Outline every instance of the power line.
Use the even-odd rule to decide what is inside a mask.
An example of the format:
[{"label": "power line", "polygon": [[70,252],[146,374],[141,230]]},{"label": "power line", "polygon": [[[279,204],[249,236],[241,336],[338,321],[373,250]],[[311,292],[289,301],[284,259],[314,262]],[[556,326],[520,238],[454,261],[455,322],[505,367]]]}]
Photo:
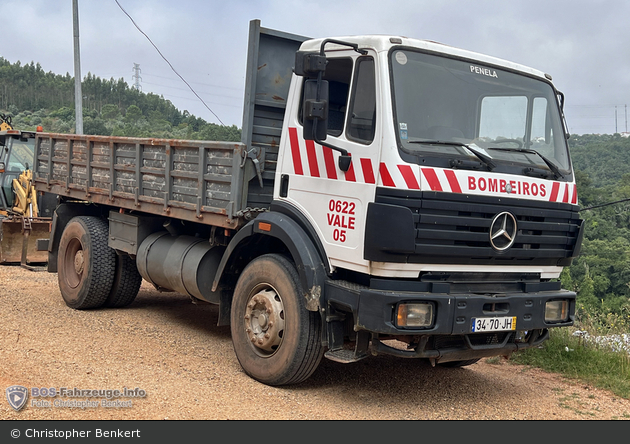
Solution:
[{"label": "power line", "polygon": [[610,202],[585,208],[582,208],[578,211],[584,211],[602,207],[608,206],[616,204],[625,202],[630,201],[630,198],[626,198],[621,200]]},{"label": "power line", "polygon": [[[228,98],[233,99],[240,99],[241,97],[234,96],[221,94],[217,94],[204,91],[200,91],[200,94],[203,94],[213,96]],[[187,89],[178,87],[148,82],[143,82],[148,85],[158,86],[170,89],[180,90],[183,91],[187,91]]]},{"label": "power line", "polygon": [[[189,82],[189,83],[198,85],[214,87],[215,88],[226,89],[230,89],[238,91],[242,91],[242,88],[230,87],[226,86],[199,82]],[[157,75],[153,74],[149,74],[145,73],[144,76],[163,78],[161,79],[173,80],[173,78],[171,77]]]},{"label": "power line", "polygon": [[160,55],[170,67],[175,74],[186,84],[193,93],[204,105],[217,119],[224,127],[225,125],[221,120],[210,108],[183,77],[177,72],[173,66],[149,37],[136,23],[133,19],[127,12],[120,4],[117,0],[115,0],[118,6],[123,12],[131,21],[138,31],[143,34]]}]

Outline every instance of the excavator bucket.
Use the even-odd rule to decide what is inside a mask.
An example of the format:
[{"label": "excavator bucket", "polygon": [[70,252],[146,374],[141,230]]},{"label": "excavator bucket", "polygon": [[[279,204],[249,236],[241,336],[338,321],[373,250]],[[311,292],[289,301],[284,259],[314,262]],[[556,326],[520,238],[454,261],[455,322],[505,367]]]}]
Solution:
[{"label": "excavator bucket", "polygon": [[0,264],[20,264],[27,268],[44,265],[48,262],[48,251],[38,251],[37,246],[38,240],[43,239],[48,240],[51,229],[51,218],[37,218],[12,217],[6,218],[0,220]]}]

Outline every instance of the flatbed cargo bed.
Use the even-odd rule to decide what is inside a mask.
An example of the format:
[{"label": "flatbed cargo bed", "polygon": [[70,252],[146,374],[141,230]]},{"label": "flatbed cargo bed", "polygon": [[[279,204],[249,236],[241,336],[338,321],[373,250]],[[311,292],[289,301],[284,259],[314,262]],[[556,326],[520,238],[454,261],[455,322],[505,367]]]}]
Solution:
[{"label": "flatbed cargo bed", "polygon": [[39,191],[49,192],[63,196],[126,209],[229,228],[236,228],[239,224],[235,205],[243,188],[239,172],[244,158],[244,144],[232,142],[199,141],[146,138],[113,137],[64,134],[38,133],[36,139],[35,187]]}]

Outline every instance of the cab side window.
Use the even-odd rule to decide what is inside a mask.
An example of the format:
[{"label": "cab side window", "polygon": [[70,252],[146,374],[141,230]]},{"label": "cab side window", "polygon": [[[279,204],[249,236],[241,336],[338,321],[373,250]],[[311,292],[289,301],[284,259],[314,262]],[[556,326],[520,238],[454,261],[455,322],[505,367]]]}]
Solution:
[{"label": "cab side window", "polygon": [[[329,81],[329,92],[328,129],[327,134],[336,137],[340,136],[343,132],[346,119],[346,113],[353,66],[353,62],[351,58],[329,58],[322,79]],[[299,113],[299,117],[301,124],[303,122],[302,109],[302,103],[300,103]]]},{"label": "cab side window", "polygon": [[368,144],[373,141],[375,132],[376,112],[376,103],[375,72],[374,61],[372,57],[362,57],[357,60],[357,63],[350,107],[350,112],[348,115],[347,138],[361,143]]},{"label": "cab side window", "polygon": [[346,58],[341,59],[329,59],[323,79],[329,81],[329,102],[328,125],[328,134],[335,137],[341,135],[343,132],[346,115],[349,89],[352,73],[352,59]]}]

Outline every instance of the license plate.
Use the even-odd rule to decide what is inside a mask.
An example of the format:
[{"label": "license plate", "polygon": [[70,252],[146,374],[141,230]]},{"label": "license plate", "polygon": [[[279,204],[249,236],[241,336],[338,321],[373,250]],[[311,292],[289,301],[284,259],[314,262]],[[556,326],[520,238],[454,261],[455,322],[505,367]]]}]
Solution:
[{"label": "license plate", "polygon": [[481,332],[510,331],[516,330],[516,317],[493,317],[489,318],[472,318],[472,333]]}]

